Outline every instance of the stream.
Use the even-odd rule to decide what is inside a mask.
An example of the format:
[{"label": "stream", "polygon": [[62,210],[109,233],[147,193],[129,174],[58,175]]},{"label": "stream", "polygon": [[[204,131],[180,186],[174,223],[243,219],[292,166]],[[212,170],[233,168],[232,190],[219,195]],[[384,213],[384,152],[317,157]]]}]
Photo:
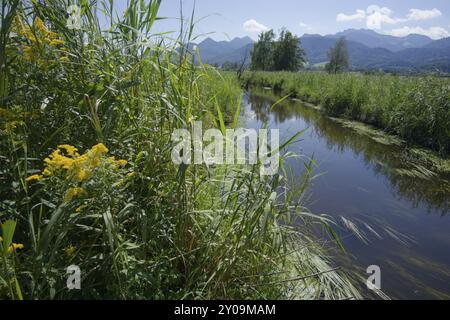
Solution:
[{"label": "stream", "polygon": [[[313,180],[309,189],[310,197],[305,205],[313,213],[330,215],[337,221],[351,221],[361,229],[359,237],[349,230],[340,232],[341,240],[348,254],[346,266],[366,278],[365,272],[368,266],[377,265],[381,270],[381,288],[391,299],[450,299],[450,219],[448,215],[450,198],[450,179],[412,160],[406,147],[377,135],[368,134],[349,125],[345,122],[330,118],[320,111],[299,101],[287,100],[271,109],[272,104],[278,99],[270,90],[252,90],[244,94],[243,113],[244,127],[258,129],[267,124],[269,129],[279,128],[281,141],[286,140],[305,128],[299,142],[289,145],[288,150],[307,157],[314,157],[316,163],[314,173],[320,176]],[[293,159],[288,161],[296,175],[302,175],[304,167],[300,160]]]}]

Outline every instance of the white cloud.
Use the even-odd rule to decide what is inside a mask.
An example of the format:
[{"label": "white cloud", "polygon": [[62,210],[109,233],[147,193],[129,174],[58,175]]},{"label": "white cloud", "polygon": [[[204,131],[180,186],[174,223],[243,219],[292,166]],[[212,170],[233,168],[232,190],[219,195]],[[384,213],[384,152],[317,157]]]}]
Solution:
[{"label": "white cloud", "polygon": [[450,35],[449,31],[441,27],[431,27],[427,29],[426,28],[418,27],[412,27],[404,26],[404,27],[392,30],[388,33],[394,36],[401,37],[402,37],[406,36],[410,34],[418,34],[427,36],[433,39],[439,39],[447,37],[449,37]]},{"label": "white cloud", "polygon": [[385,7],[381,7],[377,5],[370,5],[366,10],[358,9],[355,14],[347,15],[343,13],[339,13],[336,18],[337,22],[360,21],[366,21],[366,24],[369,29],[381,29],[382,24],[395,24],[401,21],[400,19],[396,19],[391,16],[393,12],[389,8]]},{"label": "white cloud", "polygon": [[383,23],[384,24],[395,24],[401,21],[400,19],[396,19],[391,17],[393,11],[386,7],[380,7],[376,5],[372,5],[367,8],[366,13],[367,11],[367,17],[366,24],[369,29],[381,29]]},{"label": "white cloud", "polygon": [[380,13],[384,15],[388,15],[388,16],[392,14],[392,10],[386,7],[380,7],[377,5],[371,5],[366,9],[367,14],[371,14],[379,12]]},{"label": "white cloud", "polygon": [[269,28],[253,19],[251,19],[244,22],[243,27],[245,31],[250,32],[260,33],[269,30]]},{"label": "white cloud", "polygon": [[300,28],[305,29],[309,31],[313,30],[312,29],[312,27],[305,23],[301,22],[299,24]]},{"label": "white cloud", "polygon": [[366,14],[364,10],[360,10],[358,9],[355,14],[351,15],[347,15],[343,13],[339,13],[336,18],[336,21],[340,22],[355,21],[361,21],[365,19],[366,18]]},{"label": "white cloud", "polygon": [[365,20],[367,28],[372,29],[381,29],[384,24],[388,24],[392,25],[409,21],[413,21],[426,20],[442,16],[442,12],[435,8],[430,10],[410,9],[408,15],[404,18],[393,18],[393,11],[387,7],[381,7],[377,5],[371,5],[365,10],[358,9],[355,14],[347,15],[343,13],[339,13],[335,19],[339,22],[358,21],[363,21]]},{"label": "white cloud", "polygon": [[441,11],[435,8],[431,10],[430,10],[410,9],[408,16],[407,15],[408,20],[412,20],[416,21],[421,20],[426,20],[436,18],[442,16],[442,15]]}]

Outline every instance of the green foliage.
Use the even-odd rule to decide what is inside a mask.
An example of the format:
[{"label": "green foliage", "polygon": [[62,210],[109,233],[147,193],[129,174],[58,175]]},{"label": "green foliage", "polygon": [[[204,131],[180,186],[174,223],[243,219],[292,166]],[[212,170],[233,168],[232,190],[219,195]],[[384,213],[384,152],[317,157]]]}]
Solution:
[{"label": "green foliage", "polygon": [[273,30],[260,33],[259,40],[255,45],[252,54],[251,70],[275,71],[296,71],[302,68],[306,60],[304,51],[300,47],[300,39],[289,31],[284,29],[280,33],[279,37],[275,42],[275,35]]},{"label": "green foliage", "polygon": [[246,72],[241,80],[245,86],[259,86],[271,87],[283,93],[317,105],[321,105],[326,112],[333,116],[340,116],[364,122],[398,135],[409,142],[434,149],[443,155],[450,154],[450,83],[448,79],[433,76],[415,77],[407,77],[384,74],[370,75],[365,75],[357,73],[329,74],[321,72],[284,73]]},{"label": "green foliage", "polygon": [[[306,210],[300,201],[311,178],[311,163],[305,163],[306,173],[298,187],[283,174],[265,178],[259,175],[260,163],[253,166],[175,166],[171,160],[172,134],[175,129],[193,130],[193,122],[200,119],[209,126],[224,127],[232,122],[235,127],[242,92],[234,76],[220,73],[206,66],[195,66],[184,48],[192,39],[192,24],[175,39],[166,42],[163,35],[152,33],[160,1],[130,0],[122,17],[113,13],[113,2],[77,1],[82,8],[82,30],[66,28],[67,8],[63,1],[1,2],[8,8],[2,13],[14,14],[15,25],[2,16],[2,55],[6,54],[7,68],[1,70],[3,89],[0,106],[0,221],[17,221],[3,223],[5,246],[13,240],[0,268],[0,298],[13,299],[99,299],[296,298],[341,298],[359,296],[346,277],[332,269],[321,248],[312,240],[310,228],[312,222],[328,226],[330,222],[324,217],[303,214]],[[66,288],[66,268],[74,264],[81,268],[81,291]],[[95,10],[97,2],[104,13],[107,29],[102,30]],[[292,283],[285,280],[295,277],[307,277],[302,281]],[[288,226],[292,218],[299,223]],[[319,277],[311,277],[316,273],[324,273]]]},{"label": "green foliage", "polygon": [[350,66],[349,62],[349,58],[347,44],[345,38],[341,37],[336,43],[335,47],[331,48],[328,53],[329,63],[326,64],[325,68],[327,72],[336,74],[348,70]]},{"label": "green foliage", "polygon": [[258,42],[255,43],[251,54],[251,70],[273,70],[273,45],[275,38],[275,34],[272,29],[266,32],[262,32],[259,36]]},{"label": "green foliage", "polygon": [[279,36],[278,41],[274,43],[273,56],[273,62],[274,70],[285,71],[297,71],[302,68],[306,60],[304,51],[300,47],[300,39],[287,30],[282,30]]}]

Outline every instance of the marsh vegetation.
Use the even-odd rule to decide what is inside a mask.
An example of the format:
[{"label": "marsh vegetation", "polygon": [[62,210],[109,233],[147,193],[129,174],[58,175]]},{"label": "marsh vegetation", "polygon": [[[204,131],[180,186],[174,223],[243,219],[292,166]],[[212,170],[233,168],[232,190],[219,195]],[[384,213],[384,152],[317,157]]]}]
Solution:
[{"label": "marsh vegetation", "polygon": [[[191,130],[196,119],[221,129],[236,125],[242,91],[234,78],[203,65],[196,66],[186,49],[193,36],[192,17],[181,21],[181,32],[175,37],[151,32],[158,21],[159,2],[130,0],[122,15],[115,15],[114,1],[79,1],[81,29],[67,27],[67,8],[62,1],[30,1],[4,0],[1,9],[0,56],[0,216],[2,235],[0,254],[0,297],[6,299],[67,299],[76,298],[113,299],[310,298],[356,298],[361,297],[345,273],[336,269],[325,253],[326,249],[311,238],[311,225],[319,225],[326,236],[335,237],[331,219],[309,213],[301,200],[310,180],[312,161],[304,160],[304,176],[293,182],[288,177],[283,157],[280,161],[283,171],[272,177],[260,177],[258,164],[251,166],[176,166],[171,162],[172,131],[181,128]],[[81,290],[69,290],[66,286],[66,270],[72,264],[81,269]]]}]

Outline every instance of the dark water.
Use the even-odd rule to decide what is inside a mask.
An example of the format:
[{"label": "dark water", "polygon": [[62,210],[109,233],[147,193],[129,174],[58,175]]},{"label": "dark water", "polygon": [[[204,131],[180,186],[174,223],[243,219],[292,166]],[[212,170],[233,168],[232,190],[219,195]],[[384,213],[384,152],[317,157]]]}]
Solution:
[{"label": "dark water", "polygon": [[[346,126],[299,102],[287,101],[269,111],[275,100],[270,94],[263,94],[259,91],[245,96],[244,122],[246,128],[259,128],[266,122],[270,128],[279,128],[281,138],[287,139],[303,129],[308,128],[299,142],[289,147],[291,151],[308,156],[314,155],[317,165],[314,172],[322,175],[315,180],[310,188],[311,198],[306,206],[314,213],[328,214],[338,219],[342,216],[355,223],[363,233],[364,242],[348,230],[340,233],[345,248],[351,256],[345,265],[363,275],[369,265],[378,265],[381,269],[381,286],[383,291],[394,299],[450,299],[450,217],[448,216],[450,197],[450,177],[443,177],[430,171],[411,160],[407,148],[379,141]],[[290,164],[294,169],[295,174],[301,175],[303,166],[299,161],[292,160]]]}]

